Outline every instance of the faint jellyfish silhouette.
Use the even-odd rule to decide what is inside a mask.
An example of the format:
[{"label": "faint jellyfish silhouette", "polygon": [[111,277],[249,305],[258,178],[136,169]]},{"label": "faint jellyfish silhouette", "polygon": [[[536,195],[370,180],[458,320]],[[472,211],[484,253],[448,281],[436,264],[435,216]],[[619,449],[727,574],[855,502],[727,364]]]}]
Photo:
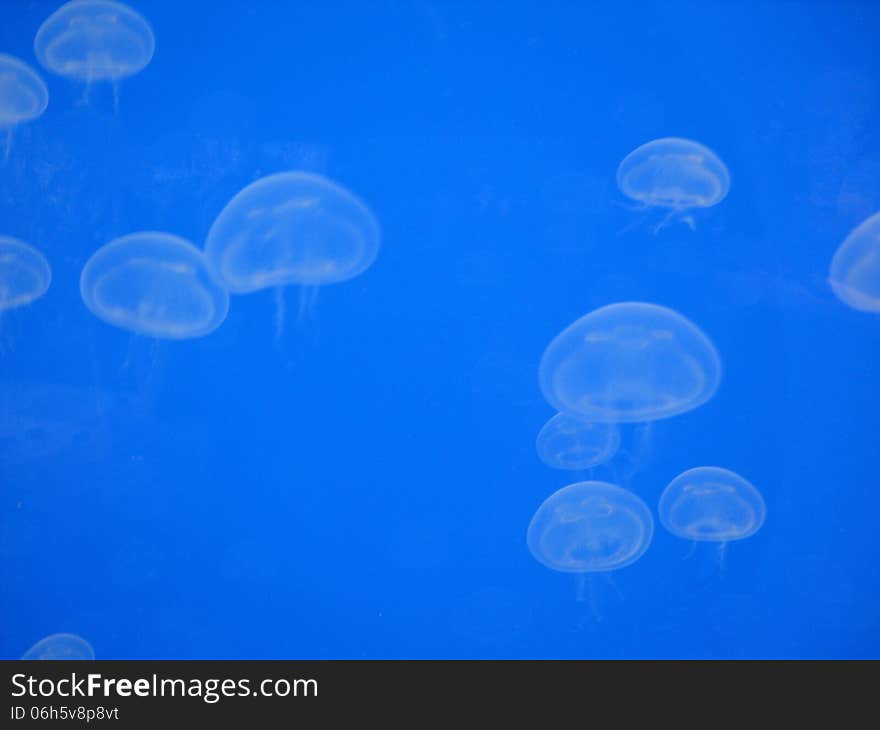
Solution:
[{"label": "faint jellyfish silhouette", "polygon": [[42,115],[48,104],[48,90],[40,76],[28,65],[14,56],[0,53],[0,132],[5,131],[6,136],[4,156],[4,160],[10,156],[14,129],[17,125],[37,118]]},{"label": "faint jellyfish silhouette", "polygon": [[276,335],[280,338],[284,323],[284,286],[300,285],[300,319],[313,307],[319,286],[349,280],[363,273],[375,261],[380,245],[379,225],[369,208],[349,191],[321,175],[302,172],[284,172],[261,178],[240,191],[223,209],[209,231],[205,251],[210,267],[231,292],[241,294],[274,287],[276,304]]},{"label": "faint jellyfish silhouette", "polygon": [[830,264],[829,282],[836,296],[844,303],[854,309],[867,312],[880,312],[880,213],[876,213],[853,230],[836,251]]},{"label": "faint jellyfish silhouette", "polygon": [[46,19],[37,31],[34,42],[34,50],[39,63],[49,71],[74,80],[85,82],[84,101],[88,100],[92,83],[106,81],[113,85],[114,106],[118,108],[118,85],[121,80],[138,73],[149,64],[155,49],[155,39],[149,23],[138,13],[127,5],[109,0],[71,0]]},{"label": "faint jellyfish silhouette", "polygon": [[620,444],[620,435],[618,427],[614,424],[589,422],[565,413],[557,413],[543,425],[536,439],[537,452],[542,461],[552,468],[576,471],[589,469],[606,462],[614,456]]},{"label": "faint jellyfish silhouette", "polygon": [[677,312],[657,304],[626,302],[604,306],[581,317],[554,338],[544,352],[539,368],[539,382],[544,397],[556,410],[599,423],[640,423],[666,418],[689,411],[707,402],[716,392],[721,380],[721,362],[714,345],[696,325]]},{"label": "faint jellyfish silhouette", "polygon": [[709,542],[718,544],[715,556],[717,569],[722,570],[727,542],[748,538],[755,534],[762,526],[766,517],[766,507],[760,492],[748,481],[734,472],[718,467],[697,467],[684,472],[673,479],[661,494],[658,507],[660,521],[668,531],[677,536],[698,543]]},{"label": "faint jellyfish silhouette", "polygon": [[0,316],[5,311],[27,305],[44,295],[51,283],[51,270],[48,262],[42,253],[35,248],[17,239],[7,236],[0,236]]},{"label": "faint jellyfish silhouette", "polygon": [[28,649],[20,659],[25,660],[95,660],[94,651],[90,644],[78,636],[65,633],[51,635],[41,640]]},{"label": "faint jellyfish silhouette", "polygon": [[654,528],[653,518],[647,504],[633,493],[609,483],[597,481],[584,481],[560,489],[545,500],[533,516],[527,532],[527,542],[530,552],[537,561],[555,571],[579,574],[581,578],[578,600],[589,600],[595,620],[601,620],[596,597],[596,587],[589,575],[617,570],[636,562],[650,546]]},{"label": "faint jellyfish silhouette", "polygon": [[695,209],[711,207],[722,201],[729,191],[730,181],[729,173],[725,165],[713,151],[701,144],[691,140],[679,138],[662,138],[643,144],[627,155],[620,164],[617,171],[617,184],[622,193],[646,208],[668,209],[668,214],[655,229],[655,233],[672,220],[677,219],[687,223],[694,229],[694,220],[687,212]]},{"label": "faint jellyfish silhouette", "polygon": [[85,305],[96,316],[109,324],[154,338],[169,339],[187,339],[207,335],[221,325],[228,312],[228,294],[212,276],[199,249],[187,241],[171,234],[156,232],[138,232],[118,238],[96,251],[83,268],[80,279],[80,292]]}]

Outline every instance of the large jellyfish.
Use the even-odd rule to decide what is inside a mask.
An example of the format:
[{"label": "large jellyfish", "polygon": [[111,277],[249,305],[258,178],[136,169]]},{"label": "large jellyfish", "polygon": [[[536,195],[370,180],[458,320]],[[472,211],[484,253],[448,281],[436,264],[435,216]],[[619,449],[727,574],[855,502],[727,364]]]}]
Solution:
[{"label": "large jellyfish", "polygon": [[614,456],[620,444],[619,428],[614,424],[589,422],[568,414],[558,413],[545,423],[538,435],[536,441],[537,452],[542,461],[552,468],[576,471],[589,469],[606,462]]},{"label": "large jellyfish", "polygon": [[44,295],[51,283],[51,270],[48,262],[42,253],[32,246],[12,237],[0,236],[0,312],[27,305]]},{"label": "large jellyfish", "polygon": [[834,292],[839,299],[852,308],[868,312],[880,313],[880,213],[876,213],[853,230],[839,247],[833,257],[830,267],[829,281]]},{"label": "large jellyfish", "polygon": [[42,115],[48,104],[48,90],[40,76],[29,66],[19,59],[7,54],[0,53],[0,132],[6,132],[4,159],[8,158],[12,147],[13,131],[18,124],[32,120]]},{"label": "large jellyfish", "polygon": [[80,279],[81,297],[90,311],[105,322],[130,331],[156,338],[173,339],[195,338],[209,334],[223,322],[228,311],[228,294],[214,278],[206,265],[202,252],[186,240],[170,234],[157,232],[138,232],[118,238],[95,252],[83,268]]},{"label": "large jellyfish", "polygon": [[60,633],[51,635],[41,640],[27,650],[21,658],[23,660],[95,660],[94,651],[90,644],[80,637],[72,634]]},{"label": "large jellyfish", "polygon": [[583,316],[560,333],[546,348],[539,367],[540,386],[546,400],[558,411],[575,415],[592,422],[609,423],[642,423],[669,417],[689,411],[708,401],[715,394],[721,379],[721,362],[714,345],[696,325],[677,312],[654,303],[626,302],[604,306]]},{"label": "large jellyfish", "polygon": [[349,280],[364,272],[376,259],[380,243],[379,225],[369,208],[351,192],[323,176],[302,172],[284,172],[262,178],[243,189],[223,209],[209,231],[205,248],[209,264],[230,291],[243,294],[267,288],[275,289],[277,309],[276,331],[279,336],[283,328],[284,310],[283,288],[289,285],[301,286],[300,314],[313,305],[318,286]]},{"label": "large jellyfish", "polygon": [[93,82],[107,81],[113,83],[114,99],[118,105],[118,85],[120,80],[138,73],[148,65],[154,54],[155,40],[150,24],[138,13],[127,5],[109,0],[71,0],[53,13],[39,28],[34,41],[34,50],[39,63],[50,72],[86,83],[86,99]]},{"label": "large jellyfish", "polygon": [[668,531],[677,536],[695,542],[709,542],[717,544],[716,559],[717,567],[722,567],[727,543],[753,536],[763,525],[766,515],[765,503],[759,491],[747,480],[734,472],[718,467],[697,467],[684,472],[671,481],[660,497],[658,508],[660,521]]},{"label": "large jellyfish", "polygon": [[661,208],[669,211],[665,219],[658,225],[657,230],[673,219],[679,219],[694,227],[693,218],[687,215],[690,210],[714,206],[726,197],[731,182],[726,166],[713,151],[701,144],[691,140],[679,138],[662,138],[643,144],[627,155],[617,169],[617,184],[622,193],[646,208]]}]

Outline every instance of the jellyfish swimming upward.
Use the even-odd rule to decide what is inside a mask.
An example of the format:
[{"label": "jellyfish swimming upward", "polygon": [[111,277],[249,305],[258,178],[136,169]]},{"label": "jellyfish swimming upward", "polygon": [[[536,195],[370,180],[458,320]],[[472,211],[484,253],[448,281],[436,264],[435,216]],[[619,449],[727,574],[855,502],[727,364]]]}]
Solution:
[{"label": "jellyfish swimming upward", "polygon": [[346,281],[363,273],[375,261],[380,245],[379,225],[369,208],[350,192],[327,178],[315,174],[300,172],[285,172],[262,178],[240,191],[223,209],[209,231],[205,251],[209,264],[230,292],[242,294],[268,288],[275,289],[279,332],[283,324],[283,288],[293,284],[301,287],[301,315],[308,304],[306,297],[314,297],[319,286]]},{"label": "jellyfish swimming upward", "polygon": [[589,469],[605,462],[613,457],[620,445],[620,433],[616,424],[600,423],[592,423],[564,413],[557,413],[541,429],[536,440],[536,448],[539,456],[543,462],[552,468],[575,471]]},{"label": "jellyfish swimming upward", "polygon": [[28,649],[26,653],[22,656],[22,660],[47,660],[51,661],[68,660],[94,660],[95,656],[94,651],[90,644],[80,637],[73,634],[60,633],[51,635],[41,640]]},{"label": "jellyfish swimming upward", "polygon": [[851,232],[835,253],[830,266],[829,281],[836,296],[848,306],[854,309],[867,312],[880,313],[880,213],[876,213]]},{"label": "jellyfish swimming upward", "polygon": [[693,226],[693,218],[688,216],[688,211],[717,205],[726,197],[730,186],[730,177],[726,166],[712,150],[695,141],[679,138],[664,138],[651,141],[638,147],[624,158],[617,169],[617,184],[622,193],[644,207],[665,209],[670,212],[658,228],[677,218]]},{"label": "jellyfish swimming upward", "polygon": [[229,305],[228,294],[213,277],[200,250],[186,240],[166,233],[154,232],[138,232],[118,238],[95,252],[83,268],[80,279],[81,296],[88,309],[99,318],[112,325],[151,337],[166,339],[186,339],[204,336],[215,330],[225,319]]},{"label": "jellyfish swimming upward", "polygon": [[51,283],[51,270],[48,262],[43,254],[32,246],[12,237],[0,236],[0,312],[27,305],[44,295]]},{"label": "jellyfish swimming upward", "polygon": [[49,98],[47,87],[36,71],[19,59],[9,55],[0,53],[0,133],[5,133],[6,138],[5,143],[4,159],[9,157],[12,146],[13,131],[19,124],[33,120],[41,116],[47,107]]},{"label": "jellyfish swimming upward", "polygon": [[602,423],[640,423],[666,418],[692,410],[710,400],[719,386],[721,378],[721,362],[714,345],[696,325],[674,310],[655,304],[636,302],[623,302],[602,307],[583,316],[560,333],[546,348],[539,367],[539,382],[544,397],[558,411],[571,414],[587,421]]},{"label": "jellyfish swimming upward", "polygon": [[51,72],[86,84],[86,97],[93,82],[109,82],[113,84],[115,97],[118,93],[118,81],[141,72],[151,61],[155,48],[155,39],[149,23],[136,11],[124,4],[110,0],[72,0],[61,7],[45,20],[38,30],[34,42],[34,50],[39,63]]}]

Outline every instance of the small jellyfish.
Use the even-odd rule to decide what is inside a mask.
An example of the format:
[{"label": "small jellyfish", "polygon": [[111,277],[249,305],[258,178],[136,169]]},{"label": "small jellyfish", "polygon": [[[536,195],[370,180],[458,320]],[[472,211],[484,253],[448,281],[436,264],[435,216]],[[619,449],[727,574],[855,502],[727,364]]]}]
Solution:
[{"label": "small jellyfish", "polygon": [[536,440],[536,447],[539,456],[544,463],[553,468],[567,470],[585,470],[604,463],[613,457],[620,445],[620,429],[614,424],[589,422],[568,414],[556,413],[541,429]]},{"label": "small jellyfish", "polygon": [[228,311],[228,294],[212,276],[200,250],[186,240],[170,234],[157,232],[138,232],[118,238],[95,252],[83,268],[80,279],[81,296],[88,309],[99,318],[112,325],[154,338],[185,339],[203,336],[215,330],[224,320]]},{"label": "small jellyfish", "polygon": [[120,80],[138,73],[149,64],[155,49],[155,41],[151,27],[143,17],[127,5],[109,0],[71,0],[46,19],[37,31],[34,42],[34,50],[39,63],[48,70],[59,75],[86,83],[86,100],[93,82],[107,81],[113,84],[114,100],[118,105],[118,84]]},{"label": "small jellyfish", "polygon": [[620,164],[617,171],[617,184],[623,194],[647,208],[667,209],[669,213],[656,229],[676,218],[686,222],[693,228],[693,219],[686,214],[690,210],[714,206],[726,197],[730,184],[729,174],[725,165],[713,151],[695,141],[679,138],[662,138],[644,144],[628,154]]},{"label": "small jellyfish", "polygon": [[42,115],[48,104],[49,95],[46,85],[37,73],[28,65],[14,56],[0,53],[0,132],[6,132],[4,159],[8,159],[12,146],[13,132],[17,125],[37,118]]},{"label": "small jellyfish", "polygon": [[35,248],[17,239],[6,236],[0,236],[0,312],[27,305],[44,295],[51,283],[51,270],[48,262],[42,253]]},{"label": "small jellyfish", "polygon": [[90,644],[78,636],[65,633],[51,635],[41,640],[26,651],[21,660],[49,660],[53,661],[62,660],[95,660],[94,651]]},{"label": "small jellyfish", "polygon": [[289,285],[301,286],[300,315],[313,305],[318,286],[349,280],[363,273],[375,261],[380,245],[379,225],[369,208],[349,191],[321,175],[302,172],[284,172],[261,178],[240,191],[223,209],[209,231],[205,247],[208,262],[218,277],[231,292],[242,294],[268,288],[275,289],[277,310],[276,334],[280,335],[283,325],[284,309],[283,288]]},{"label": "small jellyfish", "polygon": [[830,267],[829,282],[836,296],[844,303],[853,309],[876,313],[880,312],[880,213],[876,213],[853,230],[839,247],[833,257]]},{"label": "small jellyfish", "polygon": [[721,380],[721,362],[714,345],[696,325],[677,312],[657,304],[626,302],[604,306],[581,317],[555,337],[545,350],[539,368],[540,387],[545,398],[556,410],[578,416],[588,421],[602,423],[640,423],[666,418],[692,410],[708,401],[716,392]]},{"label": "small jellyfish", "polygon": [[637,561],[649,547],[653,533],[653,518],[647,505],[633,493],[606,482],[587,481],[573,484],[558,490],[542,503],[532,519],[527,532],[527,543],[530,551],[536,560],[552,570],[571,573],[587,573],[617,570]]}]

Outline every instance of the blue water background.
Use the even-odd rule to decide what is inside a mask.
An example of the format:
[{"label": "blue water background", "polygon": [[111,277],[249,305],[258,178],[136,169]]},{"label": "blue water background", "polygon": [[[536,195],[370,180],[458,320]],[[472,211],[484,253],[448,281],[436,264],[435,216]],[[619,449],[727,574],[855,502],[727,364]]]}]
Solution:
[{"label": "blue water background", "polygon": [[[880,317],[852,311],[834,297],[826,281],[829,259],[851,228],[880,208],[880,5],[868,2],[286,2],[137,0],[156,33],[156,57],[143,73],[121,83],[118,113],[110,89],[95,85],[85,105],[81,87],[43,71],[51,98],[45,116],[16,130],[11,158],[0,169],[0,231],[40,247],[53,267],[53,283],[45,298],[1,318],[0,385],[9,414],[0,439],[0,657],[16,658],[44,635],[66,630],[87,638],[100,658],[880,657]],[[716,397],[696,411],[656,423],[646,438],[625,428],[624,445],[638,460],[625,483],[654,509],[665,484],[686,468],[710,463],[732,469],[752,480],[767,501],[767,522],[753,538],[729,545],[723,568],[657,524],[652,545],[640,562],[586,585],[536,563],[524,544],[527,525],[541,501],[574,479],[539,462],[533,439],[551,412],[537,388],[537,366],[544,347],[567,324],[598,305],[630,299],[658,302],[684,313],[713,338],[725,375]],[[310,169],[337,180],[367,201],[382,226],[382,249],[374,266],[356,280],[321,289],[314,310],[297,323],[297,292],[288,291],[285,334],[276,343],[272,292],[233,297],[227,321],[206,339],[156,342],[111,327],[93,317],[79,299],[79,271],[95,248],[135,230],[167,230],[202,245],[211,223],[233,193],[262,175],[286,169]],[[665,136],[693,137],[715,150],[732,172],[729,198],[697,216],[695,232],[679,222],[654,233],[657,216],[629,209],[613,178],[620,159],[642,142]],[[0,49],[35,64],[32,37],[56,2],[1,0]]]}]

